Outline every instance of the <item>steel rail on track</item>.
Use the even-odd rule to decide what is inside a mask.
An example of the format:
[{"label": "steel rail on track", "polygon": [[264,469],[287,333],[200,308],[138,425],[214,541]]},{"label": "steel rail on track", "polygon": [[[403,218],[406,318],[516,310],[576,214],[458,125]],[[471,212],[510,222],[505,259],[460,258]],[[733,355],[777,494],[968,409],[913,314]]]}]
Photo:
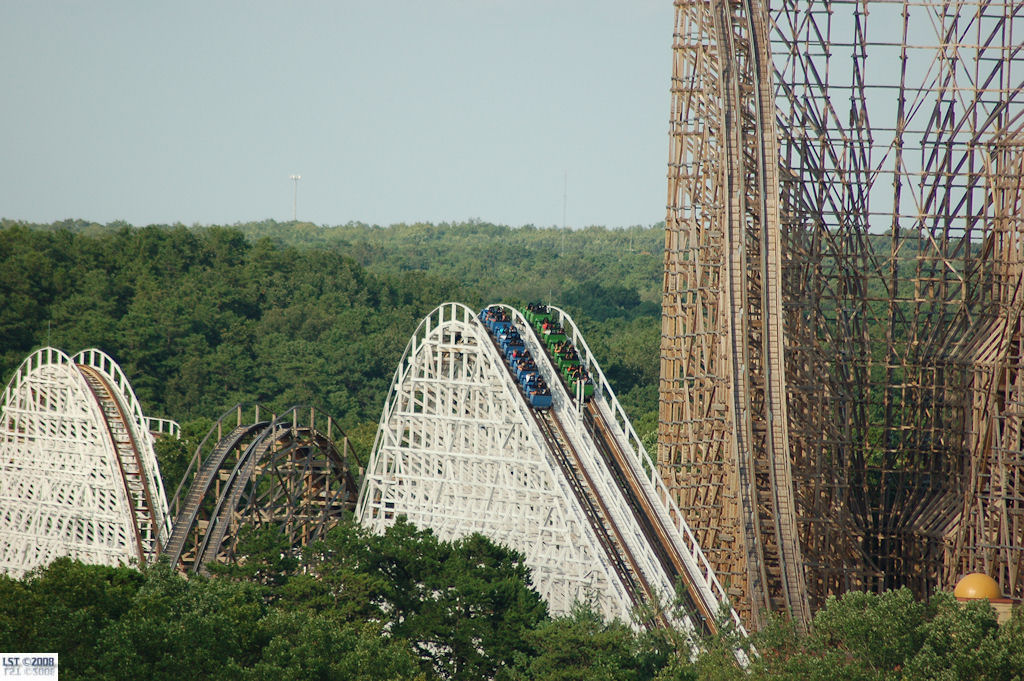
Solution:
[{"label": "steel rail on track", "polygon": [[745,174],[739,66],[733,56],[736,52],[735,35],[730,7],[726,2],[716,1],[711,4],[719,57],[721,99],[723,104],[719,119],[722,127],[723,157],[724,231],[727,251],[725,259],[728,284],[725,288],[731,386],[731,405],[738,483],[738,494],[748,592],[755,624],[760,623],[761,611],[768,606],[768,590],[756,480],[757,466],[754,449],[753,415],[751,411],[750,376],[751,360],[748,339],[749,289],[746,238]]},{"label": "steel rail on track", "polygon": [[[755,0],[743,0],[748,50],[753,79],[756,179],[757,185],[760,258],[757,264],[760,289],[760,317],[761,389],[764,393],[765,448],[763,455],[754,449],[752,435],[753,406],[748,375],[751,366],[748,347],[751,340],[748,296],[751,285],[745,247],[747,209],[742,178],[751,176],[743,152],[741,120],[743,108],[736,61],[728,57],[723,59],[724,90],[727,161],[730,248],[734,256],[729,258],[730,293],[740,295],[742,303],[732,299],[730,320],[734,351],[733,379],[736,415],[744,422],[735,431],[748,439],[741,448],[740,464],[751,468],[740,472],[744,498],[751,504],[747,510],[747,530],[754,530],[763,602],[770,608],[763,536],[767,528],[754,525],[762,508],[761,496],[770,497],[772,526],[781,588],[786,607],[800,631],[806,631],[810,616],[803,576],[803,561],[798,539],[788,437],[788,420],[785,385],[783,311],[781,289],[781,260],[777,134],[770,64],[763,58],[769,51],[763,6]],[[735,34],[734,17],[721,2],[715,15],[720,21],[720,40],[731,46]],[[770,490],[758,489],[758,469],[766,466]],[[743,365],[736,366],[737,344],[742,343]],[[734,48],[719,54],[734,55]],[[767,459],[759,466],[759,456]]]},{"label": "steel rail on track", "polygon": [[180,559],[188,536],[195,522],[203,500],[228,454],[236,448],[241,441],[268,426],[270,422],[265,421],[252,424],[239,424],[224,438],[218,441],[210,455],[202,463],[198,472],[191,482],[186,496],[175,518],[175,522],[165,548],[165,553],[169,558],[171,565],[176,565]]},{"label": "steel rail on track", "polygon": [[575,494],[617,575],[625,587],[635,607],[645,602],[654,600],[655,594],[639,567],[612,515],[582,463],[578,454],[568,439],[556,416],[550,413],[535,413],[534,417],[559,465]]},{"label": "steel rail on track", "polygon": [[731,388],[732,437],[734,446],[746,578],[753,622],[759,625],[765,612],[777,609],[772,598],[779,593],[799,630],[805,631],[810,618],[798,536],[787,429],[788,421],[785,380],[779,203],[779,160],[774,101],[763,5],[753,0],[744,0],[738,6],[716,0],[711,6],[719,70],[722,182],[727,287],[724,288]]},{"label": "steel rail on track", "polygon": [[[195,552],[189,569],[194,572],[205,572],[206,566],[219,556],[239,509],[239,502],[252,485],[257,485],[262,478],[264,464],[277,464],[281,453],[292,452],[308,441],[313,442],[331,460],[327,467],[337,466],[335,481],[351,494],[359,488],[357,477],[353,475],[353,464],[359,471],[363,464],[345,436],[343,448],[339,451],[333,440],[333,419],[328,415],[326,432],[317,430],[316,410],[306,406],[294,406],[269,420],[258,420],[254,423],[244,423],[241,405],[237,405],[217,421],[197,448],[188,471],[194,471],[191,481],[187,471],[175,495],[173,507],[178,510],[167,552],[173,565],[181,562],[187,540],[198,530],[202,535],[195,540]],[[197,527],[199,514],[215,482],[218,489],[206,527]],[[231,418],[237,419],[237,425],[225,435],[223,424]],[[216,438],[212,451],[204,459],[202,452],[212,438]],[[233,451],[239,453],[229,472],[225,467]],[[251,514],[255,496],[250,495],[246,512]],[[182,491],[187,485],[189,490],[183,499]],[[346,503],[340,496],[332,502]],[[259,418],[260,408],[256,406],[255,417]],[[318,528],[326,527],[322,518]],[[273,452],[274,456],[268,459],[267,452]],[[308,423],[305,417],[308,408]]]},{"label": "steel rail on track", "polygon": [[596,445],[606,465],[616,480],[647,540],[665,573],[673,584],[681,583],[685,588],[683,606],[696,620],[699,629],[706,634],[717,631],[717,609],[718,603],[707,603],[693,587],[680,553],[674,550],[666,526],[660,520],[656,505],[660,503],[647,494],[643,484],[608,428],[601,412],[591,403],[584,411],[583,423]]},{"label": "steel rail on track", "polygon": [[674,556],[673,563],[684,566],[680,575],[692,599],[700,604],[694,615],[707,614],[707,626],[716,631],[718,627],[718,618],[725,609],[736,630],[745,636],[746,631],[728,596],[657,469],[647,454],[641,439],[636,433],[596,359],[571,316],[556,306],[548,305],[569,336],[595,382],[596,388],[592,408],[599,416],[604,428],[623,455],[622,461],[625,468],[632,471],[639,489],[643,490],[649,484],[651,489],[643,492],[643,497],[649,500],[647,507],[651,514],[650,521],[662,529],[656,534],[668,542],[662,550]]},{"label": "steel rail on track", "polygon": [[[507,362],[501,361],[502,365],[510,381],[517,386],[516,395],[526,406],[583,512],[615,573],[623,585],[634,606],[639,605],[643,599],[637,596],[645,589],[637,583],[638,572],[628,564],[633,562],[617,529],[611,521],[608,513],[590,480],[579,476],[586,475],[579,462],[579,458],[562,429],[550,413],[541,414],[530,406]],[[486,334],[496,352],[504,356],[496,338],[487,329]]]},{"label": "steel rail on track", "polygon": [[[604,491],[626,506],[618,508],[622,517],[614,523],[632,527],[639,534],[634,536],[642,550],[648,551],[648,562],[643,563],[633,558],[634,569],[648,587],[645,594],[648,603],[659,611],[659,620],[668,624],[664,608],[682,604],[686,626],[707,633],[715,632],[715,615],[719,605],[716,600],[712,605],[702,606],[703,600],[694,597],[690,580],[683,580],[686,587],[684,603],[674,603],[679,574],[673,570],[666,554],[674,548],[667,539],[665,530],[654,529],[662,518],[652,510],[659,502],[650,503],[654,496],[645,493],[642,484],[630,485],[630,476],[625,476],[609,451],[620,447],[602,439],[602,430],[592,428],[587,422],[588,414],[601,414],[594,406],[603,403],[603,395],[595,390],[595,396],[585,407],[579,394],[574,397],[564,396],[567,402],[566,413],[575,417],[577,438],[584,443],[589,443],[590,465],[594,473],[587,473],[588,484],[596,490],[603,488],[594,483],[594,475],[604,478]],[[539,347],[544,360],[538,366],[547,366],[549,370],[556,373],[554,380],[561,391],[562,385],[554,367],[554,357],[542,343]],[[577,329],[573,326],[574,344],[579,352],[581,346],[589,353]],[[577,465],[586,473],[588,468],[577,453]],[[592,357],[581,354],[582,359],[596,367]],[[652,580],[661,583],[661,592],[653,588]],[[536,339],[535,329],[529,328],[528,335]],[[560,315],[562,321],[571,321],[564,312]],[[614,517],[608,503],[609,517]],[[672,523],[664,523],[661,527],[670,527]],[[645,479],[641,472],[638,479]]]},{"label": "steel rail on track", "polygon": [[[156,537],[159,544],[165,542],[171,526],[171,517],[168,511],[166,495],[159,472],[159,466],[153,446],[153,436],[150,426],[153,420],[145,416],[140,403],[126,376],[118,363],[106,353],[96,348],[90,348],[76,353],[71,359],[78,367],[87,366],[98,372],[112,390],[111,394],[116,395],[124,422],[132,433],[150,492],[153,511],[158,524]],[[175,424],[172,420],[167,424]]]},{"label": "steel rail on track", "polygon": [[[688,631],[717,632],[719,614],[728,600],[717,597],[711,585],[715,578],[709,564],[701,571],[692,551],[686,551],[677,523],[673,522],[657,491],[657,485],[649,479],[643,466],[634,458],[636,449],[622,444],[616,435],[614,445],[601,441],[601,436],[585,425],[585,410],[577,398],[570,398],[564,389],[550,354],[540,341],[534,329],[516,309],[505,306],[527,343],[537,348],[536,362],[554,392],[558,393],[553,410],[557,415],[575,416],[573,434],[588,451],[586,462],[573,445],[577,464],[598,499],[610,494],[615,500],[603,500],[605,510],[630,558],[634,570],[647,588],[639,595],[660,612],[658,618],[666,623],[663,607],[671,605],[677,595],[675,587],[681,577],[686,590],[683,596],[684,623]],[[599,377],[599,386],[589,407],[606,404],[605,399],[614,400],[614,395],[571,318],[562,310],[549,306],[555,312],[592,376]],[[616,471],[616,465],[606,453],[612,447],[635,453],[621,458],[632,475],[627,477]],[[614,418],[608,420],[603,411],[594,409],[594,413],[607,423],[605,432],[624,431]],[[729,609],[737,631],[745,633],[736,613]],[[678,573],[672,566],[673,561],[666,558],[667,552],[676,555],[675,563],[683,567]],[[573,441],[564,425],[557,420],[568,442]],[[646,553],[644,560],[638,560],[635,549]],[[622,422],[631,430],[628,420],[622,411]],[[664,485],[656,471],[652,471],[653,478]],[[699,556],[703,557],[690,533],[691,538]],[[634,547],[626,539],[626,527]],[[636,482],[632,487],[628,482],[630,477]],[[663,502],[671,502],[666,493]],[[618,513],[613,512],[612,504],[616,505]],[[637,448],[642,448],[636,437]]]},{"label": "steel rail on track", "polygon": [[144,564],[160,552],[160,525],[146,473],[134,435],[120,401],[112,387],[98,368],[79,363],[78,368],[92,394],[104,414],[104,427],[114,449],[127,500],[131,507],[134,534],[140,562]]},{"label": "steel rail on track", "polygon": [[803,559],[799,541],[788,435],[788,415],[785,377],[783,311],[781,284],[781,227],[779,199],[779,160],[775,102],[772,85],[772,64],[765,62],[764,56],[770,54],[764,10],[761,4],[752,0],[745,0],[752,56],[756,73],[754,95],[756,100],[759,176],[761,183],[762,302],[764,331],[762,335],[763,355],[769,359],[765,366],[765,388],[768,393],[770,438],[771,486],[775,507],[775,519],[784,591],[788,608],[799,630],[806,631],[811,619],[803,569]]},{"label": "steel rail on track", "polygon": [[[216,432],[216,438],[211,445],[215,447],[223,438],[224,425],[231,417],[235,418],[235,427],[243,426],[245,420],[242,416],[243,412],[243,405],[239,403],[230,408],[217,419],[197,446],[185,471],[182,475],[177,487],[169,502],[169,508],[172,516],[176,518],[180,513],[182,501],[182,494],[187,492],[205,461],[203,454],[204,449],[210,446],[210,441]],[[258,422],[261,407],[257,404],[255,408],[255,415],[252,422]]]},{"label": "steel rail on track", "polygon": [[239,458],[225,482],[226,495],[221,495],[214,509],[206,532],[196,554],[192,568],[194,572],[205,572],[206,567],[218,554],[231,522],[231,518],[243,493],[246,483],[251,480],[256,467],[266,453],[276,442],[280,435],[292,429],[294,425],[293,421],[276,420],[265,428],[255,440],[249,444]]},{"label": "steel rail on track", "polygon": [[[525,395],[517,389],[518,396],[527,407],[565,479],[569,485],[609,562],[635,608],[646,603],[657,603],[658,595],[647,578],[608,505],[583,462],[581,457],[553,409],[541,411],[530,407]],[[502,362],[509,379],[518,387],[518,382],[508,363]],[[493,347],[501,355],[501,350],[492,334],[486,333]],[[656,617],[663,626],[668,623],[661,614]],[[545,379],[558,380],[556,375]]]}]

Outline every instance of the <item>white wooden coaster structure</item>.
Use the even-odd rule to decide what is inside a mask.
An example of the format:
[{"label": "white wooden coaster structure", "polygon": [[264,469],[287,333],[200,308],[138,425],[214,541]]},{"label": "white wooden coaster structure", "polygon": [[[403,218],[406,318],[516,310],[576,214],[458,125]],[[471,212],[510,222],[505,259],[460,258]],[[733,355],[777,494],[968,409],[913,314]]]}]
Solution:
[{"label": "white wooden coaster structure", "polygon": [[687,600],[682,612],[653,615],[646,623],[674,623],[687,632],[718,630],[717,618],[728,600],[677,510],[657,484],[660,480],[643,449],[574,324],[563,311],[552,308],[564,322],[600,388],[585,409],[566,392],[537,335],[518,311],[504,306],[552,391],[553,407],[541,412],[529,407],[495,343],[473,311],[459,303],[445,303],[421,322],[401,361],[386,402],[356,508],[356,516],[364,525],[381,532],[401,516],[447,540],[477,531],[524,554],[536,587],[555,615],[569,612],[576,601],[591,602],[603,615],[629,621],[639,603],[669,604],[675,596],[675,581],[682,582]]},{"label": "white wooden coaster structure", "polygon": [[374,447],[364,477],[356,514],[362,524],[380,532],[403,514],[418,527],[430,528],[443,540],[478,532],[523,553],[532,572],[534,585],[555,613],[567,612],[576,601],[591,601],[604,615],[628,620],[631,602],[623,586],[602,558],[602,550],[581,509],[545,450],[543,438],[529,408],[521,398],[487,332],[472,310],[458,303],[445,303],[421,321],[397,369],[381,418]]},{"label": "white wooden coaster structure", "polygon": [[90,563],[112,565],[150,562],[159,552],[170,526],[166,498],[158,470],[151,427],[160,432],[175,434],[178,425],[165,420],[147,420],[120,366],[101,350],[89,349],[72,356],[50,346],[34,352],[23,362],[5,389],[0,417],[0,571],[16,578],[63,555]]}]

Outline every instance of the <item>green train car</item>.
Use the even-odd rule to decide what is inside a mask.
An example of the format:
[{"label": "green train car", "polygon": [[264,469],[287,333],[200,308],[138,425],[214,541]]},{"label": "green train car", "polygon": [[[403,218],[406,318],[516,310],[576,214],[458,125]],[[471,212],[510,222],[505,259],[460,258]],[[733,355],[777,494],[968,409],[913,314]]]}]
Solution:
[{"label": "green train car", "polygon": [[576,349],[559,322],[554,319],[554,315],[545,304],[531,303],[520,311],[528,322],[532,325],[545,347],[547,353],[558,370],[565,386],[571,397],[576,398],[582,393],[583,400],[588,401],[593,397],[595,390],[593,380],[582,363]]}]

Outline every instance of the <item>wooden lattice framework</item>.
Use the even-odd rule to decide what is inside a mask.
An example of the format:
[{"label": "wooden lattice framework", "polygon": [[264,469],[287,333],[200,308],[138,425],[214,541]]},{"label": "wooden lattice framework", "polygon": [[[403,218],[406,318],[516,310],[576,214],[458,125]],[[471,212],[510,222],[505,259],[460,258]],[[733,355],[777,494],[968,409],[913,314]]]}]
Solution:
[{"label": "wooden lattice framework", "polygon": [[[487,309],[504,311],[552,392],[552,406],[538,411],[530,407],[495,338],[474,311],[458,303],[445,303],[434,310],[417,328],[396,371],[367,466],[356,515],[362,525],[381,532],[401,516],[447,540],[477,532],[522,552],[534,585],[554,613],[567,614],[580,602],[588,602],[604,615],[645,625],[674,622],[693,644],[695,631],[717,632],[723,614],[745,636],[738,614],[728,609],[727,596],[648,455],[577,326],[566,312],[550,305],[547,312],[572,343],[595,388],[588,401],[569,394],[537,329],[516,309],[498,304]],[[681,597],[681,608],[666,607]]]},{"label": "wooden lattice framework", "polygon": [[122,369],[111,357],[94,348],[70,356],[53,347],[37,349],[21,364],[4,391],[0,411],[0,572],[17,578],[62,556],[100,564],[146,564],[158,555],[169,530],[170,518],[154,450],[154,430],[168,434],[180,430],[174,421],[147,419]]},{"label": "wooden lattice framework", "polygon": [[360,462],[346,435],[337,428],[333,418],[308,407],[295,406],[277,415],[259,407],[237,405],[220,417],[197,447],[192,460],[169,504],[174,521],[163,551],[170,563],[187,572],[205,572],[210,564],[235,561],[237,546],[245,528],[277,527],[292,552],[322,538],[354,507],[359,488]]},{"label": "wooden lattice framework", "polygon": [[1024,351],[1024,334],[1022,329],[1024,302],[1024,136],[1020,131],[990,144],[989,200],[993,228],[982,247],[981,267],[975,276],[979,312],[973,319],[973,325],[955,354],[963,368],[970,408],[967,432],[968,469],[964,480],[966,487],[959,518],[947,537],[944,579],[948,585],[967,572],[984,572],[997,578],[1005,593],[1019,596],[1024,590],[1024,448],[1021,441],[1024,422],[1024,373],[1020,372]]},{"label": "wooden lattice framework", "polygon": [[1012,2],[676,0],[660,397],[659,465],[713,564],[750,624],[758,625],[769,610],[789,613],[800,627],[830,593],[907,585],[921,594],[949,585],[965,569],[986,569],[1011,596],[1023,596],[1020,577],[1019,431],[1016,422],[1017,312],[1012,300],[1019,229],[1019,131],[1021,127],[1021,2]]}]

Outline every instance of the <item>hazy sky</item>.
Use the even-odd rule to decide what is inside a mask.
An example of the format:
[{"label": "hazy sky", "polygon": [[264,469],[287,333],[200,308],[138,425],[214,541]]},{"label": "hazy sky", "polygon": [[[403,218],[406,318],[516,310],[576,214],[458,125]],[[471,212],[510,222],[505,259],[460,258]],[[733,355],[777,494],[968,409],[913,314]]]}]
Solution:
[{"label": "hazy sky", "polygon": [[224,224],[265,218],[292,219],[293,173],[300,173],[297,217],[324,225],[479,219],[504,224],[562,225],[564,184],[567,175],[566,219],[569,226],[650,224],[664,219],[673,13],[672,0],[487,0],[179,1],[175,2],[0,0],[0,217],[44,222],[75,217],[99,222]]}]

